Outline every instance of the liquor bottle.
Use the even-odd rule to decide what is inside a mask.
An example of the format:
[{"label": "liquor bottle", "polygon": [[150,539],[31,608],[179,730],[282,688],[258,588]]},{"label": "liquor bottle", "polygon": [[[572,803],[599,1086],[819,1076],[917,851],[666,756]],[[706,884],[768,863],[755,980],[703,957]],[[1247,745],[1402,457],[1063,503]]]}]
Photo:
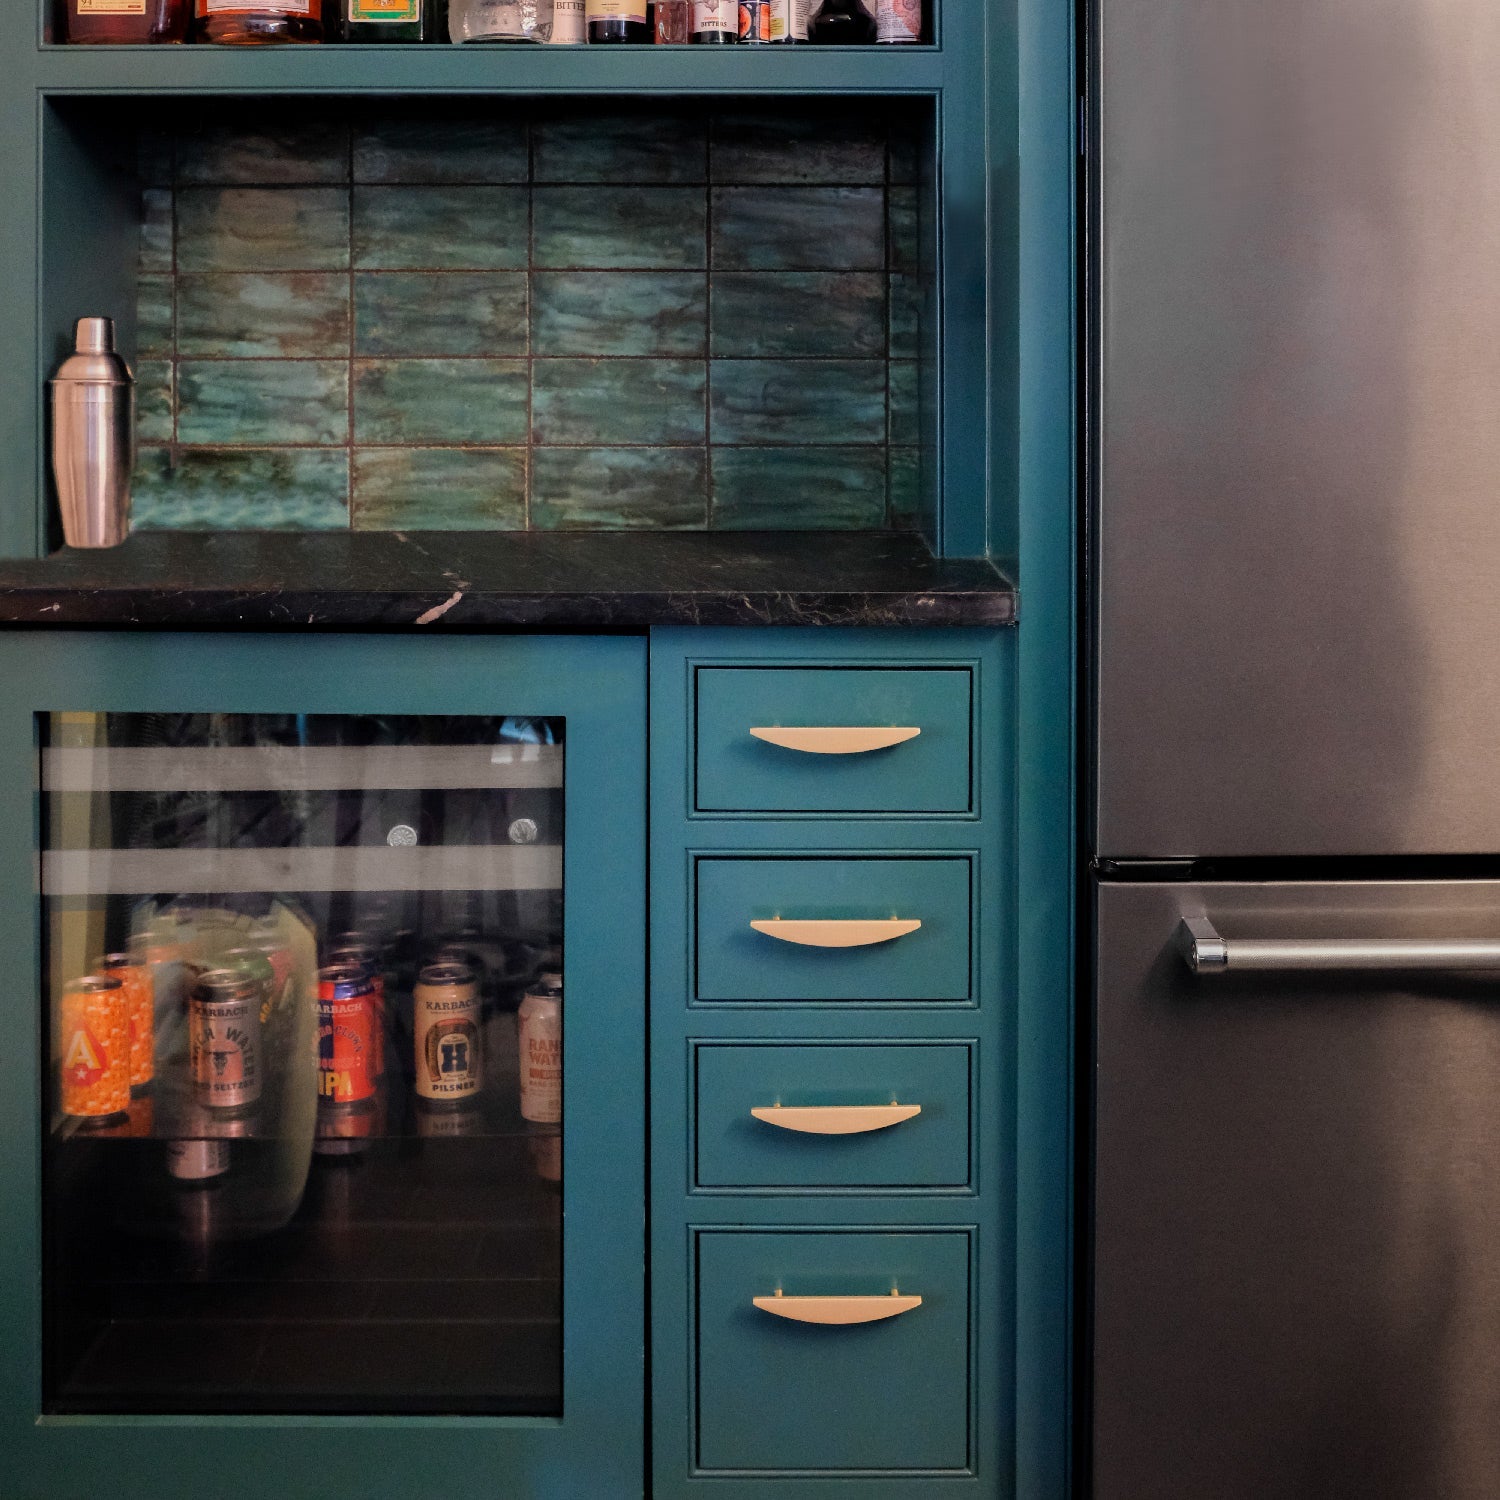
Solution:
[{"label": "liquor bottle", "polygon": [[877,36],[876,19],[864,0],[823,0],[810,22],[810,40],[822,44],[863,45],[875,43]]},{"label": "liquor bottle", "polygon": [[585,0],[554,0],[554,19],[552,33],[549,40],[552,45],[574,45],[587,43],[587,22]]},{"label": "liquor bottle", "polygon": [[380,43],[423,42],[435,40],[434,7],[430,0],[340,0],[340,40],[352,43]]},{"label": "liquor bottle", "polygon": [[69,43],[113,44],[161,43],[181,43],[187,40],[192,12],[191,0],[66,0],[63,10],[63,40]]},{"label": "liquor bottle", "polygon": [[771,41],[775,43],[805,43],[809,40],[808,25],[809,0],[771,0]]},{"label": "liquor bottle", "polygon": [[739,0],[738,35],[741,43],[750,44],[769,43],[772,39],[772,18],[773,0]]},{"label": "liquor bottle", "polygon": [[544,43],[550,40],[553,28],[553,0],[450,0],[448,30],[451,41],[528,42]]},{"label": "liquor bottle", "polygon": [[647,17],[648,0],[586,0],[586,13],[589,43],[649,43],[652,39],[652,32]]},{"label": "liquor bottle", "polygon": [[655,0],[653,7],[654,41],[659,44],[684,44],[688,42],[690,33],[691,0]]},{"label": "liquor bottle", "polygon": [[739,6],[736,0],[693,0],[690,41],[696,45],[720,45],[733,44],[739,42]]},{"label": "liquor bottle", "polygon": [[243,0],[196,0],[196,38],[206,42],[236,45],[254,45],[280,43],[316,43],[324,40],[324,31],[319,0],[267,0],[257,5]]}]

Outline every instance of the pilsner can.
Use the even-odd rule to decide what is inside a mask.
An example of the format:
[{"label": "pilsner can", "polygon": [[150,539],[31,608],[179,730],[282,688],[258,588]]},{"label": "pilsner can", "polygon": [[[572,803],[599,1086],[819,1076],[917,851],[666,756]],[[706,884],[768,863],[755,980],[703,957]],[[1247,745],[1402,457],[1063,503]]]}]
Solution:
[{"label": "pilsner can", "polygon": [[364,1101],[374,1096],[378,1075],[375,1062],[378,1016],[374,983],[368,971],[362,965],[338,964],[319,970],[317,995],[319,1099],[328,1104],[343,1104]]},{"label": "pilsner can", "polygon": [[99,973],[119,979],[124,987],[128,1012],[130,1081],[133,1089],[141,1091],[154,1079],[155,1021],[155,989],[151,967],[142,959],[130,953],[105,954],[94,966]]},{"label": "pilsner can", "polygon": [[416,1093],[429,1102],[465,1103],[479,1093],[482,1076],[479,990],[474,972],[461,964],[441,963],[423,968],[413,992],[413,1026],[415,1054]]},{"label": "pilsner can", "polygon": [[67,1116],[101,1118],[127,1112],[130,1100],[129,1009],[124,985],[118,977],[91,974],[67,983],[62,993],[59,1016],[61,1044],[61,1109]]},{"label": "pilsner can", "polygon": [[261,983],[255,975],[239,967],[207,969],[200,974],[189,998],[189,1040],[190,1070],[197,1102],[211,1110],[242,1110],[259,1102],[262,1086],[262,1064],[260,1038]]},{"label": "pilsner can", "polygon": [[518,1011],[520,1086],[520,1111],[523,1119],[536,1123],[560,1123],[562,1118],[562,989],[548,987],[526,995]]}]

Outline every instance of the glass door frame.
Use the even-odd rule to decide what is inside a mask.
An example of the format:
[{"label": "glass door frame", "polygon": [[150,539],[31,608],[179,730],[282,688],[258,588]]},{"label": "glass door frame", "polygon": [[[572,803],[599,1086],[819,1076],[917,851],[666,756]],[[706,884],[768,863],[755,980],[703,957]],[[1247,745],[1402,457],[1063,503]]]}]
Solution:
[{"label": "glass door frame", "polygon": [[[644,1482],[646,1038],[646,641],[637,637],[308,635],[16,631],[0,636],[0,888],[0,933],[7,981],[0,1002],[0,1199],[9,1207],[0,1230],[0,1450],[6,1453],[6,1491],[17,1500],[52,1500],[93,1491],[128,1500],[180,1495],[380,1500],[512,1500],[641,1494]],[[328,1416],[55,1416],[42,1413],[41,1158],[44,1103],[39,715],[66,711],[498,715],[565,717],[564,924],[568,1025],[564,1028],[563,1407],[562,1417]]]}]

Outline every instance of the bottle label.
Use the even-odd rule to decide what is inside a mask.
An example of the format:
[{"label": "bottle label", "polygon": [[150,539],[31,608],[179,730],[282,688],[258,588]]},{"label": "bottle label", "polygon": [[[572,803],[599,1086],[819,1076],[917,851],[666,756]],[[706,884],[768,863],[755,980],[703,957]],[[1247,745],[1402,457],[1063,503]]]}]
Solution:
[{"label": "bottle label", "polygon": [[645,25],[647,5],[644,0],[586,0],[586,17],[589,22],[608,20],[620,20]]},{"label": "bottle label", "polygon": [[754,42],[768,42],[772,39],[771,16],[771,0],[740,0],[738,18],[738,33],[742,40]]},{"label": "bottle label", "polygon": [[739,6],[736,0],[694,0],[692,28],[693,33],[717,32],[739,34]]},{"label": "bottle label", "polygon": [[313,0],[277,0],[273,3],[247,4],[242,0],[197,0],[197,17],[240,14],[309,17],[314,15]]},{"label": "bottle label", "polygon": [[346,18],[351,23],[365,22],[380,23],[409,23],[421,21],[421,0],[346,0]]},{"label": "bottle label", "polygon": [[805,42],[808,38],[807,11],[807,0],[771,0],[770,37],[772,41],[792,40]]},{"label": "bottle label", "polygon": [[878,0],[877,13],[877,41],[882,42],[907,43],[920,41],[922,26],[921,0]]},{"label": "bottle label", "polygon": [[146,0],[76,0],[76,7],[78,15],[119,15],[142,16],[146,14]]},{"label": "bottle label", "polygon": [[554,0],[554,22],[550,42],[554,44],[580,44],[586,42],[586,11],[585,0]]}]

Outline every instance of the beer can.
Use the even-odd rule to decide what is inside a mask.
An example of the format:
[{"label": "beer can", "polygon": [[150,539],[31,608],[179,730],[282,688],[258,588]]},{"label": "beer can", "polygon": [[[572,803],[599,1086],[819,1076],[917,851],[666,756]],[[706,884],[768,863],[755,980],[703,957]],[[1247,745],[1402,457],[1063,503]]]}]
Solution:
[{"label": "beer can", "polygon": [[922,29],[922,0],[876,0],[877,41],[881,43],[915,43],[921,41]]},{"label": "beer can", "polygon": [[355,1156],[367,1151],[377,1131],[378,1118],[373,1095],[371,1099],[349,1104],[332,1104],[320,1099],[317,1111],[313,1149],[317,1155],[326,1157]]},{"label": "beer can", "polygon": [[166,1157],[168,1172],[176,1180],[186,1183],[199,1183],[211,1181],[225,1174],[229,1168],[231,1148],[228,1141],[220,1139],[174,1139],[166,1142]]},{"label": "beer can", "polygon": [[387,1025],[385,979],[377,945],[363,940],[360,934],[345,934],[325,954],[326,965],[362,969],[370,981],[375,1022],[372,1038],[372,1072],[376,1079],[385,1075],[385,1034]]},{"label": "beer can", "polygon": [[374,1060],[378,1021],[374,982],[364,966],[343,964],[327,966],[319,971],[317,996],[319,1100],[329,1104],[348,1104],[373,1097],[378,1077]]},{"label": "beer can", "polygon": [[561,988],[549,988],[526,994],[518,1011],[520,1087],[520,1111],[523,1119],[537,1123],[559,1123],[562,1119],[562,999]]},{"label": "beer can", "polygon": [[772,39],[772,0],[739,0],[739,36],[741,41],[747,43],[769,43]]},{"label": "beer can", "polygon": [[142,1092],[154,1079],[155,1023],[155,989],[151,967],[136,955],[129,953],[112,953],[100,958],[94,966],[97,972],[120,980],[125,991],[128,1014],[130,1083],[133,1089]]},{"label": "beer can", "polygon": [[69,1116],[97,1119],[127,1112],[130,1094],[129,1010],[125,988],[119,977],[90,975],[68,982],[60,999],[59,1030],[61,1042],[61,1110]]},{"label": "beer can", "polygon": [[425,1101],[461,1103],[478,1094],[482,1076],[479,991],[475,973],[464,965],[444,963],[425,966],[413,991],[413,1022],[416,1092]]},{"label": "beer can", "polygon": [[202,971],[189,997],[189,1045],[190,1069],[196,1101],[211,1110],[243,1110],[258,1103],[262,1086],[260,1023],[261,983],[254,975],[241,968],[219,967]]}]

